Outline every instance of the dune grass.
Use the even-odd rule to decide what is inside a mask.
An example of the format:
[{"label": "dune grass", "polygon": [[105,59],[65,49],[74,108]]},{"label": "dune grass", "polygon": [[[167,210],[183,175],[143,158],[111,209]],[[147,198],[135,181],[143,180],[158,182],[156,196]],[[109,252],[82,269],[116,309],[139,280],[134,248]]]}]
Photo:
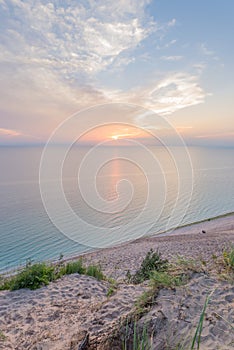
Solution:
[{"label": "dune grass", "polygon": [[86,267],[83,264],[82,259],[77,260],[65,263],[60,261],[58,264],[50,264],[43,262],[32,264],[31,262],[27,262],[24,268],[17,274],[13,276],[6,278],[0,278],[0,290],[12,290],[10,291],[26,288],[33,290],[49,284],[51,282],[60,278],[65,275],[76,273],[83,274],[94,277],[99,280],[101,280],[105,278],[99,266],[93,265]]},{"label": "dune grass", "polygon": [[89,276],[91,276],[97,279],[98,280],[103,280],[105,278],[101,270],[100,266],[93,265],[89,265],[86,269],[85,274]]},{"label": "dune grass", "polygon": [[144,282],[146,280],[150,279],[152,272],[155,271],[162,272],[167,270],[168,268],[168,260],[162,258],[161,253],[158,251],[155,252],[151,249],[146,255],[142,262],[140,267],[136,272],[134,275],[131,275],[130,271],[127,272],[126,278],[130,283],[137,284]]},{"label": "dune grass", "polygon": [[[126,325],[124,331],[124,338],[122,342],[122,350],[153,350],[153,333],[149,331],[149,327],[145,324],[140,328],[136,318],[134,322],[129,322],[127,318]],[[202,311],[200,315],[199,319],[194,336],[190,341],[186,339],[176,344],[165,345],[165,350],[199,350],[201,345],[201,336],[203,328],[203,323],[205,316],[206,310],[211,297],[213,293],[213,290],[206,298]],[[187,343],[191,345],[183,345]]]},{"label": "dune grass", "polygon": [[234,246],[233,246],[228,250],[224,250],[223,255],[224,262],[227,268],[232,272],[234,272]]},{"label": "dune grass", "polygon": [[201,339],[201,335],[203,327],[203,323],[205,315],[206,310],[212,294],[214,293],[212,291],[206,298],[199,320],[196,330],[195,334],[192,341],[191,350],[194,350],[196,345],[196,349],[199,350],[200,348]]},{"label": "dune grass", "polygon": [[148,329],[147,324],[144,324],[143,329],[139,330],[136,320],[133,324],[133,330],[129,325],[128,320],[126,323],[125,331],[125,335],[124,339],[122,343],[122,349],[125,350],[130,350],[128,349],[135,350],[151,350],[152,348],[152,343],[150,338],[148,334]]}]

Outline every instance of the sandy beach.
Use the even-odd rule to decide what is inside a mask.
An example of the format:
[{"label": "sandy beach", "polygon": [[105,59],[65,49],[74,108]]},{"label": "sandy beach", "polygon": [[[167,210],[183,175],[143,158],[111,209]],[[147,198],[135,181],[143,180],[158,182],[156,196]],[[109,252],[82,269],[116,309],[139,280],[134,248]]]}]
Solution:
[{"label": "sandy beach", "polygon": [[172,262],[180,256],[202,262],[202,270],[192,272],[191,278],[186,285],[171,289],[164,288],[159,291],[156,301],[149,311],[140,318],[139,323],[147,324],[153,335],[152,340],[152,349],[176,349],[177,344],[181,344],[193,336],[207,295],[213,293],[207,309],[203,327],[200,349],[220,350],[228,350],[234,348],[234,285],[223,279],[221,275],[222,271],[216,268],[217,262],[222,256],[223,250],[234,244],[234,214],[181,228],[172,233],[143,238],[115,247],[101,250],[82,256],[85,264],[99,264],[106,277],[116,280],[114,293],[109,295],[111,280],[99,281],[92,277],[76,274],[65,276],[49,285],[33,291],[26,289],[11,292],[5,291],[0,291],[0,349],[25,349],[42,350],[89,349],[81,342],[89,335],[90,349],[118,349],[117,345],[109,345],[107,340],[114,336],[116,329],[131,313],[139,297],[149,288],[147,282],[137,285],[127,283],[126,274],[128,270],[133,273],[138,269],[147,252],[151,249],[160,251],[163,257]]}]

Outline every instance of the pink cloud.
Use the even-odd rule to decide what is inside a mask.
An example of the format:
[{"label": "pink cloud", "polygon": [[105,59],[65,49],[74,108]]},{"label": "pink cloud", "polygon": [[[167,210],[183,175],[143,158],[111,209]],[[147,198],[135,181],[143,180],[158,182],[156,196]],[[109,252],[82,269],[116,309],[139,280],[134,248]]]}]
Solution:
[{"label": "pink cloud", "polygon": [[10,129],[0,128],[0,135],[8,136],[12,137],[11,136],[13,137],[23,135],[18,131]]}]

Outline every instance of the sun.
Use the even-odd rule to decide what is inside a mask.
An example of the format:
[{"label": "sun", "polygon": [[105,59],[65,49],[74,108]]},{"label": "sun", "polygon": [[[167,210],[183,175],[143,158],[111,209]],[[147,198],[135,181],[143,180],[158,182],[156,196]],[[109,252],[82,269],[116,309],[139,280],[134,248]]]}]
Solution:
[{"label": "sun", "polygon": [[135,137],[139,134],[138,133],[128,132],[124,131],[126,132],[113,135],[112,134],[111,139],[116,140]]},{"label": "sun", "polygon": [[114,135],[110,137],[114,140],[118,140],[119,139],[119,135]]}]

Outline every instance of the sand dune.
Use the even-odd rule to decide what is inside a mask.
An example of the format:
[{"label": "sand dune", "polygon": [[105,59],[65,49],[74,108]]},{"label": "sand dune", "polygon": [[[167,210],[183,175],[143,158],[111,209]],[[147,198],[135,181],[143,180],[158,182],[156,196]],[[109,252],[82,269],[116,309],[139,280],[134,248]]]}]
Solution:
[{"label": "sand dune", "polygon": [[227,282],[219,280],[218,276],[212,273],[213,265],[213,255],[218,256],[222,254],[222,249],[234,242],[234,231],[229,221],[228,226],[224,226],[222,231],[213,228],[204,233],[188,234],[181,232],[172,236],[150,237],[113,248],[102,250],[84,256],[85,263],[100,263],[106,276],[114,278],[118,281],[118,288],[112,296],[107,296],[110,285],[109,281],[98,281],[91,277],[75,274],[64,277],[39,290],[31,291],[26,289],[12,292],[6,291],[0,292],[0,349],[18,349],[51,350],[78,349],[79,337],[88,333],[90,338],[91,349],[104,349],[103,340],[112,336],[113,331],[132,310],[137,299],[148,288],[146,282],[142,285],[133,285],[125,283],[126,270],[133,272],[139,267],[144,256],[150,248],[159,249],[164,256],[172,260],[179,254],[188,257],[205,260],[204,272],[195,274],[187,285],[174,290],[162,289],[157,298],[157,302],[147,314],[139,322],[147,323],[153,334],[153,349],[163,349],[175,342],[188,341],[194,333],[206,296],[210,291],[214,291],[207,310],[202,337],[202,349],[219,350],[227,350],[234,347],[234,333],[230,326],[234,324],[234,286]]}]

